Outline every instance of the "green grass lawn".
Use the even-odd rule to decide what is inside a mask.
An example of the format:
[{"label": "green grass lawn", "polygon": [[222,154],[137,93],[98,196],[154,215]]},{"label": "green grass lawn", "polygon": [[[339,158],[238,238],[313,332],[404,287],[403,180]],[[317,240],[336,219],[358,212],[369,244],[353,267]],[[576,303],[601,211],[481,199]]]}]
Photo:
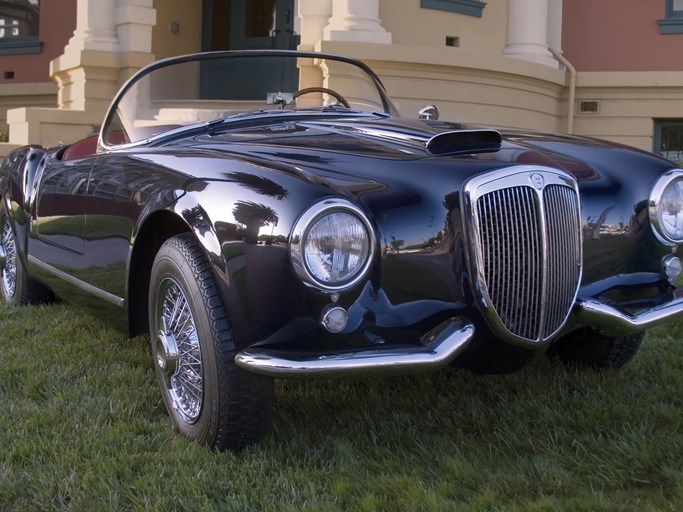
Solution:
[{"label": "green grass lawn", "polygon": [[68,305],[60,304],[20,309],[0,304],[0,510],[161,510],[357,510],[361,511],[430,510],[518,511],[683,510],[683,322],[650,331],[637,358],[621,371],[597,372],[568,368],[542,358],[515,375],[479,376],[455,369],[417,377],[308,382],[279,381],[273,428],[265,443],[236,453],[215,453],[175,435],[162,403],[153,374],[146,339],[127,340]]}]

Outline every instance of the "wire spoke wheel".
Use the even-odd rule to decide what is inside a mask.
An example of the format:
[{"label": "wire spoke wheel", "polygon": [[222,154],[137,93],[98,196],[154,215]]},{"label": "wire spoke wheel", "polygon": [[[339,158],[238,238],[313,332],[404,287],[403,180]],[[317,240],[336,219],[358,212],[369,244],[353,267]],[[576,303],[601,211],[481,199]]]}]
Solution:
[{"label": "wire spoke wheel", "polygon": [[6,298],[13,298],[16,292],[17,272],[17,259],[15,238],[7,217],[3,217],[2,224],[2,233],[0,241],[0,262],[2,262],[2,285]]},{"label": "wire spoke wheel", "polygon": [[157,312],[159,329],[156,340],[156,364],[162,375],[170,403],[182,419],[189,424],[196,422],[202,408],[203,384],[202,360],[196,324],[186,296],[177,282],[171,278],[166,278],[159,287]]},{"label": "wire spoke wheel", "polygon": [[172,237],[164,242],[157,253],[151,269],[148,303],[150,330],[150,340],[155,371],[169,416],[177,430],[188,438],[219,450],[237,449],[260,440],[266,435],[271,422],[273,406],[273,382],[271,378],[244,371],[234,363],[237,346],[229,317],[208,260],[190,233]]}]

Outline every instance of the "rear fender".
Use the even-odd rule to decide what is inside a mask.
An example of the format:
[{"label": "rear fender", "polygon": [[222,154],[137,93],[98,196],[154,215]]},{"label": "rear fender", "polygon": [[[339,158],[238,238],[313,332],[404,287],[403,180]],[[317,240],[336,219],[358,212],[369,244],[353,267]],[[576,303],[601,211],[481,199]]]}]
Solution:
[{"label": "rear fender", "polygon": [[40,146],[33,145],[19,148],[11,152],[4,160],[0,169],[0,194],[11,202],[13,206],[12,211],[18,207],[29,213],[36,193],[38,179],[45,165],[47,154],[46,150]]},{"label": "rear fender", "polygon": [[30,219],[36,191],[36,185],[44,168],[47,154],[44,148],[34,145],[19,148],[11,152],[4,160],[0,169],[0,194],[3,204],[3,209],[8,215],[10,223],[15,231],[18,253],[24,265],[26,266],[27,246],[30,229]]}]

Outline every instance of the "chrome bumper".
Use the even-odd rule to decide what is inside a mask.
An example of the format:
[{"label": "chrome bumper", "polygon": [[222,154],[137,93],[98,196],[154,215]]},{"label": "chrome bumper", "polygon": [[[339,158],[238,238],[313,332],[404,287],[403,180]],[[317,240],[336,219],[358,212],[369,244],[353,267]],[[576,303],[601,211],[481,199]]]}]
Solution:
[{"label": "chrome bumper", "polygon": [[589,326],[611,336],[623,336],[640,332],[655,326],[675,319],[683,314],[683,289],[677,288],[672,299],[668,302],[634,315],[629,314],[619,309],[598,300],[590,298],[576,300],[574,321],[581,326]]},{"label": "chrome bumper", "polygon": [[402,348],[374,348],[351,352],[338,353],[331,355],[300,354],[269,349],[252,348],[239,352],[234,360],[236,364],[246,370],[278,378],[318,378],[343,377],[357,375],[384,375],[414,373],[426,370],[438,369],[449,364],[470,342],[474,333],[474,325],[461,318],[456,318],[427,336],[430,342],[422,346],[414,346]]}]

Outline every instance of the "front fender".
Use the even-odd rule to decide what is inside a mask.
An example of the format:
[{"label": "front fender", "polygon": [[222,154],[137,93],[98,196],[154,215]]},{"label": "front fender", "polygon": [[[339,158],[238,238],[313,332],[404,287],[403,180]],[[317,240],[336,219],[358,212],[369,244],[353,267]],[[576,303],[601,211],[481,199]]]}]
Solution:
[{"label": "front fender", "polygon": [[282,327],[291,318],[299,316],[310,293],[296,276],[290,263],[288,248],[289,238],[293,226],[303,211],[320,198],[330,196],[329,190],[291,176],[278,175],[278,188],[272,183],[258,191],[234,181],[203,181],[189,184],[186,194],[177,200],[173,208],[190,228],[209,259],[240,346],[247,346],[267,337]]}]

